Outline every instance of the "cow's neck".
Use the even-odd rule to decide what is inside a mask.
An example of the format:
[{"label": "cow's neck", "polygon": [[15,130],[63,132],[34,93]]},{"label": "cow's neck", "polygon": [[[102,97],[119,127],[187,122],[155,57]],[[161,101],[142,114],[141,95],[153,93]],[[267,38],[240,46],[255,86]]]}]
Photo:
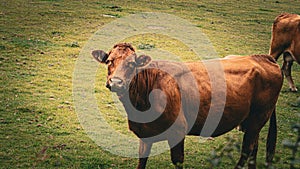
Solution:
[{"label": "cow's neck", "polygon": [[120,97],[119,97],[121,102],[122,102],[126,110],[126,112],[131,111],[130,109],[135,109],[139,111],[145,111],[149,109],[151,105],[150,104],[149,99],[148,97],[155,85],[156,80],[158,72],[158,70],[154,68],[148,68],[150,69],[145,69],[140,71],[137,74],[132,80],[129,87],[129,91],[125,94]]},{"label": "cow's neck", "polygon": [[129,92],[130,96],[130,100],[137,110],[144,111],[150,108],[149,98],[149,94],[153,89],[156,81],[157,75],[157,69],[152,68],[150,69],[145,69],[139,72],[134,78],[131,84],[130,83],[130,88]]}]

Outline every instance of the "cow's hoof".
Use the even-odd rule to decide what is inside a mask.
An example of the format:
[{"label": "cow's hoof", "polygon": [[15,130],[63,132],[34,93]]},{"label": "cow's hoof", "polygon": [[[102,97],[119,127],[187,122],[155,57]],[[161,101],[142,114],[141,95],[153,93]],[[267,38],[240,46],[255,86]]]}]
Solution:
[{"label": "cow's hoof", "polygon": [[289,91],[293,92],[297,92],[299,90],[295,87],[289,89],[291,90]]},{"label": "cow's hoof", "polygon": [[183,169],[183,164],[181,163],[176,163],[175,168],[176,169]]}]

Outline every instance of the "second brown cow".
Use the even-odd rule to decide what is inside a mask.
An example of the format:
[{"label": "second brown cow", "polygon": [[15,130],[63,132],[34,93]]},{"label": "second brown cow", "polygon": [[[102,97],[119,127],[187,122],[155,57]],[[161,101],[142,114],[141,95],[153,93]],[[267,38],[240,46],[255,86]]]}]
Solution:
[{"label": "second brown cow", "polygon": [[[170,146],[171,154],[171,159],[176,168],[182,168],[182,164],[184,160],[184,143],[185,135],[206,136],[216,137],[230,131],[240,125],[244,131],[244,135],[241,156],[235,168],[242,168],[250,157],[253,161],[247,164],[250,169],[256,169],[256,156],[258,148],[258,141],[260,130],[270,118],[270,124],[266,149],[267,153],[266,162],[270,165],[275,152],[277,127],[276,126],[275,106],[282,86],[282,76],[280,68],[276,63],[273,57],[269,55],[257,55],[241,57],[235,57],[224,59],[201,62],[192,62],[184,63],[165,61],[152,61],[150,57],[145,55],[137,56],[134,49],[130,44],[125,43],[121,43],[114,46],[112,50],[108,53],[101,50],[96,50],[91,53],[98,62],[108,65],[107,86],[111,91],[116,92],[124,106],[127,114],[129,127],[140,139],[139,155],[140,155],[139,163],[137,168],[141,169],[146,167],[146,163],[153,143],[162,140],[167,140]],[[224,79],[216,75],[213,83],[217,83],[215,91],[212,90],[212,80],[207,70],[207,66],[214,66],[218,64],[222,66],[222,72]],[[217,123],[215,130],[208,135],[203,133],[204,127],[212,125],[216,121]],[[221,111],[209,111],[217,105],[224,102],[223,108],[214,110],[223,110]],[[205,124],[209,115],[220,118]],[[212,72],[215,74],[220,74],[220,72]],[[212,98],[213,92],[214,92],[215,98]],[[221,83],[225,83],[225,87]],[[225,94],[225,98],[221,97]]]},{"label": "second brown cow", "polygon": [[292,79],[291,68],[294,60],[295,61],[299,64],[300,64],[300,16],[296,14],[293,14],[285,13],[276,17],[272,28],[272,36],[270,50],[270,55],[271,55],[277,60],[282,53],[283,55],[283,59],[284,61],[282,66],[282,70],[289,84],[290,90],[296,93],[297,89]]}]

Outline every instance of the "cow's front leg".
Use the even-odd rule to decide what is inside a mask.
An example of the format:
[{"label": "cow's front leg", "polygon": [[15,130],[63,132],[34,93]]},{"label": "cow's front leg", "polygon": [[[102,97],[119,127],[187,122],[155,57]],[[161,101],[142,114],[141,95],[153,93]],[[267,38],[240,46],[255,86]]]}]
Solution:
[{"label": "cow's front leg", "polygon": [[176,169],[181,169],[183,168],[184,154],[184,138],[183,140],[178,143],[178,144],[173,147],[172,146],[172,141],[169,140],[168,142],[170,146],[171,150],[171,158],[172,162],[175,166]]},{"label": "cow's front leg", "polygon": [[139,162],[137,168],[138,169],[145,169],[149,154],[150,154],[152,146],[152,143],[146,143],[142,140],[140,138],[139,149]]}]

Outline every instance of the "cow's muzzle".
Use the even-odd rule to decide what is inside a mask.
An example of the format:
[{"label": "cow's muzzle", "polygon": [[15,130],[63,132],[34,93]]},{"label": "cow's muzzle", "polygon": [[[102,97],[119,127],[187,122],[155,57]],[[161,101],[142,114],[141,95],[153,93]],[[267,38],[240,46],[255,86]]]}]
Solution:
[{"label": "cow's muzzle", "polygon": [[125,90],[125,87],[124,82],[121,78],[115,77],[111,78],[110,78],[106,86],[106,87],[110,89],[110,91],[115,92],[120,92]]}]

